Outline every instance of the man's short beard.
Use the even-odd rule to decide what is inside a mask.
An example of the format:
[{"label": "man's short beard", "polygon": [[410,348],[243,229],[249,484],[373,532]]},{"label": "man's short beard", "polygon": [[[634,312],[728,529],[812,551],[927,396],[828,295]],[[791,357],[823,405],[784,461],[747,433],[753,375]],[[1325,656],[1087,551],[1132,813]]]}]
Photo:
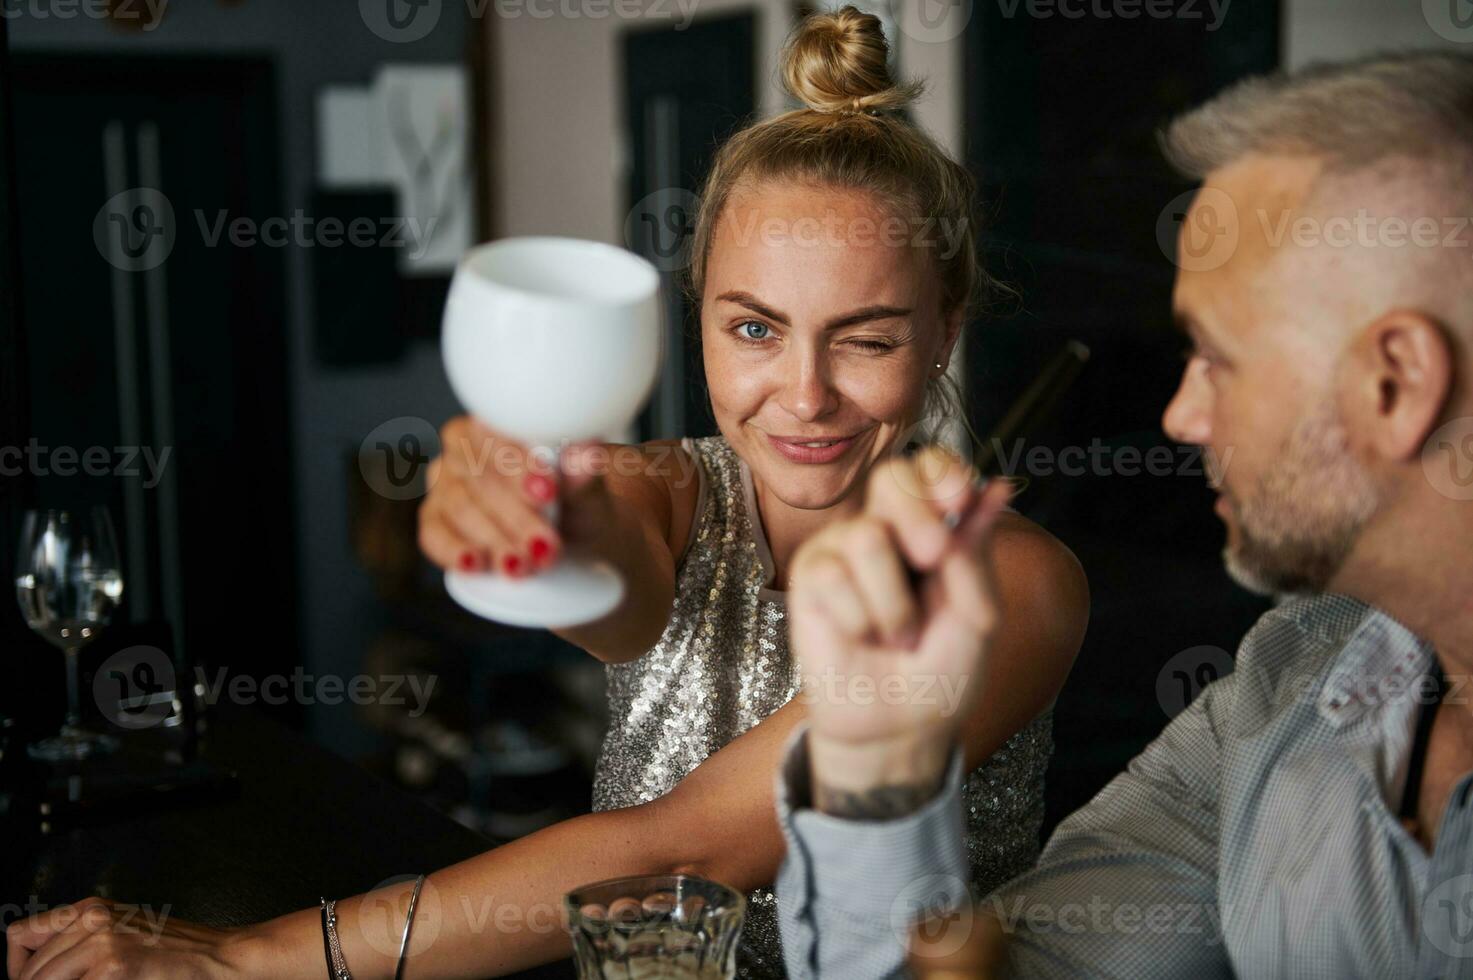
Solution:
[{"label": "man's short beard", "polygon": [[1223,550],[1229,575],[1247,590],[1267,595],[1323,591],[1338,571],[1380,501],[1373,479],[1349,453],[1346,430],[1332,401],[1327,400],[1302,417],[1278,454],[1278,462],[1261,475],[1251,495],[1232,507],[1238,539]]}]

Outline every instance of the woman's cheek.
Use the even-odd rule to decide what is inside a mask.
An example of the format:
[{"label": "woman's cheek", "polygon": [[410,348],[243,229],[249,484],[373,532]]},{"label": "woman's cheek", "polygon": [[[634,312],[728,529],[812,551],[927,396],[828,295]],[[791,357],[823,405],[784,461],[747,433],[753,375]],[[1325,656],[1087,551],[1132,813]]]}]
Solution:
[{"label": "woman's cheek", "polygon": [[707,356],[706,363],[707,381],[713,406],[717,412],[744,418],[754,414],[761,405],[766,384],[764,371],[757,365],[739,363],[737,359],[725,355]]},{"label": "woman's cheek", "polygon": [[[890,364],[860,365],[844,372],[839,388],[845,399],[857,407],[867,418],[881,422],[897,422],[914,413],[919,402],[915,396],[917,387],[903,365]],[[922,400],[924,396],[924,381],[919,388]]]}]

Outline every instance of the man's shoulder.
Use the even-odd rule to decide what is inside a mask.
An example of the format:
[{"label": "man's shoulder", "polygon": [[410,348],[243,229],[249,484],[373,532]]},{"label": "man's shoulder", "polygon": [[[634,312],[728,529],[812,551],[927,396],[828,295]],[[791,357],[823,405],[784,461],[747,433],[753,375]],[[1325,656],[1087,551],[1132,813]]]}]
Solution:
[{"label": "man's shoulder", "polygon": [[1288,708],[1317,687],[1368,617],[1376,615],[1375,608],[1348,596],[1330,593],[1295,596],[1263,614],[1241,641],[1235,663],[1235,706],[1237,715],[1263,718]]}]

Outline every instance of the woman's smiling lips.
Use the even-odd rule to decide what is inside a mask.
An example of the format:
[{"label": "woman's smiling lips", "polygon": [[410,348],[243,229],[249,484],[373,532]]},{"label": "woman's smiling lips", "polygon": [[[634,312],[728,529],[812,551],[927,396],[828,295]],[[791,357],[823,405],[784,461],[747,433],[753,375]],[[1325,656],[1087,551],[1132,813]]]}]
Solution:
[{"label": "woman's smiling lips", "polygon": [[780,455],[792,462],[810,464],[819,464],[831,462],[837,459],[850,449],[855,442],[855,436],[834,437],[796,436],[790,437],[765,434],[769,442]]}]

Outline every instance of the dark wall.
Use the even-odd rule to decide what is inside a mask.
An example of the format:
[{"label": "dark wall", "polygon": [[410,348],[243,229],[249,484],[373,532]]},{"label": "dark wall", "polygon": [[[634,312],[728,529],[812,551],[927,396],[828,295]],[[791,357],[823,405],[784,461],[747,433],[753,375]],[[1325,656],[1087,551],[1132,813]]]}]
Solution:
[{"label": "dark wall", "polygon": [[[15,235],[16,190],[13,178],[14,166],[11,98],[9,76],[8,23],[0,17],[0,446],[22,446],[28,427],[29,400],[24,368],[26,353],[18,319],[20,308],[20,279],[18,271],[18,246]],[[23,468],[0,475],[0,544],[7,552],[0,555],[0,582],[11,583],[14,558],[8,551],[20,523],[19,511],[25,506],[31,480]],[[0,638],[18,636],[27,630],[16,603],[0,595]],[[0,715],[13,716],[26,697],[24,681],[0,693]]]},{"label": "dark wall", "polygon": [[1188,18],[1029,17],[1027,4],[976,6],[967,37],[967,154],[983,190],[987,266],[1019,293],[1002,297],[969,337],[970,394],[975,427],[984,434],[1055,350],[1072,337],[1091,347],[1092,360],[1051,421],[1025,444],[1002,447],[1014,474],[1030,481],[1017,506],[1073,547],[1091,579],[1092,613],[1089,634],[1054,717],[1057,747],[1048,788],[1049,825],[1087,800],[1157,733],[1182,705],[1182,679],[1195,690],[1229,654],[1265,605],[1232,584],[1221,567],[1222,532],[1198,455],[1167,440],[1159,420],[1183,369],[1181,339],[1169,324],[1175,206],[1190,186],[1170,171],[1157,148],[1156,131],[1167,119],[1247,74],[1276,68],[1279,48],[1278,2],[1234,5],[1219,25]]},{"label": "dark wall", "polygon": [[[361,670],[363,653],[382,624],[383,613],[369,578],[354,554],[350,523],[350,479],[357,478],[352,462],[363,439],[382,423],[403,416],[420,416],[436,426],[458,410],[444,377],[437,343],[412,343],[400,362],[366,369],[336,370],[318,365],[313,348],[312,249],[282,249],[289,389],[281,395],[292,405],[292,445],[268,445],[221,478],[242,481],[259,494],[292,495],[298,523],[279,532],[292,538],[300,586],[301,634],[281,636],[308,673],[351,676]],[[404,41],[384,38],[364,22],[359,4],[306,2],[299,0],[253,0],[247,4],[171,3],[156,30],[128,30],[80,15],[65,19],[51,15],[49,5],[18,5],[15,17],[6,17],[11,43],[18,52],[57,52],[137,59],[247,57],[270,63],[276,80],[275,102],[280,117],[280,205],[289,219],[299,209],[311,214],[317,156],[317,93],[327,85],[368,85],[380,64],[395,62],[463,62],[473,35],[464,4],[444,3],[433,28]],[[307,709],[307,722],[329,746],[353,755],[373,744],[364,728],[342,723],[346,713],[319,706]],[[277,462],[286,454],[294,455],[294,480],[284,480]]]}]

